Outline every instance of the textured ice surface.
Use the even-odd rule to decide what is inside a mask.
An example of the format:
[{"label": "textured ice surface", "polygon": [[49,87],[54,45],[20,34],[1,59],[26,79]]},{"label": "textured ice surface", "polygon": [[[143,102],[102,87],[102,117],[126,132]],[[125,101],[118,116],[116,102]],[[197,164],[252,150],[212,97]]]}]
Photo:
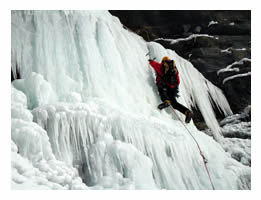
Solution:
[{"label": "textured ice surface", "polygon": [[[160,120],[152,116],[135,115],[113,108],[101,102],[91,102],[83,104],[64,104],[48,105],[37,108],[33,110],[34,119],[39,124],[46,127],[54,152],[56,158],[66,161],[66,163],[73,166],[77,166],[85,182],[90,186],[94,186],[98,187],[104,178],[115,179],[115,174],[120,173],[128,184],[132,183],[135,189],[161,188],[172,189],[212,189],[209,181],[196,145],[183,126],[179,121],[174,121],[166,116],[164,120]],[[216,189],[237,189],[238,175],[247,175],[249,171],[248,167],[243,167],[234,160],[228,157],[219,144],[210,137],[201,132],[197,131],[195,127],[191,126],[190,130],[199,141],[200,145],[205,156],[209,160],[208,164]],[[41,115],[47,111],[47,119],[46,114]],[[235,171],[237,175],[234,176]]]},{"label": "textured ice surface", "polygon": [[[196,145],[186,130],[169,109],[160,112],[156,108],[160,102],[155,84],[155,75],[148,63],[147,51],[158,60],[167,55],[175,59],[181,79],[179,102],[189,107],[195,104],[200,109],[208,126],[213,130],[213,137],[220,139],[220,129],[211,106],[215,105],[226,114],[231,114],[231,110],[222,92],[208,81],[187,61],[156,43],[146,43],[141,37],[124,29],[119,20],[105,11],[12,11],[12,68],[15,73],[16,63],[23,79],[12,82],[12,188],[17,189],[144,189],[212,189]],[[250,187],[250,168],[232,159],[213,138],[198,131],[192,122],[186,126],[198,141],[206,158],[211,176],[217,189],[245,189]],[[183,115],[179,114],[183,120]]]},{"label": "textured ice surface", "polygon": [[[250,119],[251,115],[251,106],[247,106],[242,113],[233,115],[227,117],[221,121],[220,122],[222,134],[225,137],[221,140],[220,144],[228,154],[233,158],[245,165],[250,166],[251,166],[251,123]],[[208,129],[204,131],[208,134],[212,131]]]},{"label": "textured ice surface", "polygon": [[45,80],[41,74],[38,74],[34,72],[32,72],[26,79],[22,79],[14,80],[12,84],[16,88],[21,91],[22,91],[26,94],[27,98],[28,108],[31,109],[45,104],[54,102],[56,99],[56,95],[53,90],[51,85]]},{"label": "textured ice surface", "polygon": [[224,138],[222,146],[223,146],[224,150],[230,154],[232,158],[233,158],[245,165],[251,166],[251,141],[250,139],[232,138]]},{"label": "textured ice surface", "polygon": [[225,138],[223,140],[221,144],[225,150],[226,151],[235,159],[242,163],[242,164],[251,166],[251,121],[247,120],[246,119],[250,117],[250,115],[251,107],[246,107],[246,109],[241,114],[237,114],[229,116],[221,121],[220,123],[222,127],[221,129],[223,134]]},{"label": "textured ice surface", "polygon": [[56,160],[51,147],[48,136],[45,130],[41,128],[38,124],[32,122],[33,116],[26,106],[26,98],[24,94],[12,87],[12,113],[11,128],[12,126],[11,134],[12,132],[11,139],[12,157],[11,161],[12,167],[12,188],[15,189],[86,189],[86,186],[79,177],[76,169],[68,165],[64,162]]}]

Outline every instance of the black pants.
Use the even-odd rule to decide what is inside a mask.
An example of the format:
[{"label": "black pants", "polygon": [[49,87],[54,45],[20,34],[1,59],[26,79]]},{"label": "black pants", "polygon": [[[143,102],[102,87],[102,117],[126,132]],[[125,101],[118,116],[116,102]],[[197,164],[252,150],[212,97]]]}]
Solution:
[{"label": "black pants", "polygon": [[158,84],[158,89],[160,97],[163,102],[166,100],[170,100],[171,102],[172,107],[182,113],[185,114],[186,111],[189,111],[189,109],[182,105],[183,104],[178,103],[176,99],[178,95],[178,87],[174,88],[172,88]]},{"label": "black pants", "polygon": [[189,110],[189,109],[184,106],[181,104],[177,102],[176,98],[172,98],[174,99],[171,99],[171,104],[173,108],[179,111],[184,114],[185,114],[185,112]]}]

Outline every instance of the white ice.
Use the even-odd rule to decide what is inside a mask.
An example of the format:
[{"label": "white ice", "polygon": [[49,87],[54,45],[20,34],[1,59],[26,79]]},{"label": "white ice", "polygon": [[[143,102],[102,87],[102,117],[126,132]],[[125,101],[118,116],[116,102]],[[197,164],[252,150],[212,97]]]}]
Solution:
[{"label": "white ice", "polygon": [[[23,79],[13,81],[12,86],[12,189],[178,189],[211,189],[211,185],[196,145],[181,122],[175,116],[169,108],[161,112],[156,109],[160,102],[155,84],[155,74],[148,63],[147,51],[159,61],[163,56],[167,55],[176,60],[181,80],[179,102],[189,107],[196,106],[202,113],[216,140],[221,142],[220,128],[216,120],[212,106],[217,106],[226,116],[232,113],[222,91],[209,82],[187,61],[179,56],[173,51],[165,49],[155,42],[147,43],[140,37],[124,28],[117,18],[112,16],[106,11],[12,11],[12,68],[15,73],[16,64]],[[197,140],[208,161],[207,165],[216,189],[250,189],[251,168],[235,160],[223,150],[222,146],[211,137],[197,130],[192,122],[186,126]],[[178,112],[179,117],[184,121],[184,116]]]},{"label": "white ice", "polygon": [[251,106],[247,106],[242,113],[229,116],[224,119],[219,123],[222,127],[222,132],[225,137],[222,143],[223,148],[234,158],[242,163],[242,164],[251,166],[251,122],[249,121],[245,121],[245,119],[250,117],[251,113]]},{"label": "white ice", "polygon": [[27,108],[27,100],[25,95],[20,91],[12,87],[12,116],[11,125],[12,139],[11,143],[12,151],[12,188],[15,189],[87,189],[86,185],[81,182],[83,181],[79,178],[77,170],[63,162],[57,160],[54,155],[46,131],[37,124],[32,122],[33,116]]},{"label": "white ice", "polygon": [[[251,121],[249,121],[249,119],[251,115],[251,106],[247,106],[242,113],[238,114],[231,115],[227,117],[220,121],[221,128],[222,134],[224,137],[221,143],[220,144],[229,155],[243,164],[249,166],[251,166]],[[208,134],[212,131],[207,130],[203,131]]]}]

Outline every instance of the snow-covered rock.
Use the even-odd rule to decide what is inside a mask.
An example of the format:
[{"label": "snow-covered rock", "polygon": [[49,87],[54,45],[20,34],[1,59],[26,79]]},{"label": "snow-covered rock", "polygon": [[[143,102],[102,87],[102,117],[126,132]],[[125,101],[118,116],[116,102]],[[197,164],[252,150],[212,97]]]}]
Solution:
[{"label": "snow-covered rock", "polygon": [[247,60],[247,62],[251,62],[251,59],[247,58],[244,58],[239,61],[237,61],[231,64],[224,68],[217,71],[217,75],[219,75],[221,73],[232,71],[234,71],[239,72],[239,68],[235,67],[237,65],[243,65],[245,61],[246,62]]},{"label": "snow-covered rock", "polygon": [[218,37],[212,36],[213,35],[203,34],[194,34],[190,35],[190,36],[186,38],[171,39],[159,38],[154,40],[156,41],[160,41],[158,40],[167,41],[171,43],[169,44],[174,44],[180,42],[192,40],[195,40],[200,37],[205,37],[214,39],[218,40]]},{"label": "snow-covered rock", "polygon": [[218,24],[218,21],[213,21],[213,20],[209,22],[208,27],[210,27],[212,25]]}]

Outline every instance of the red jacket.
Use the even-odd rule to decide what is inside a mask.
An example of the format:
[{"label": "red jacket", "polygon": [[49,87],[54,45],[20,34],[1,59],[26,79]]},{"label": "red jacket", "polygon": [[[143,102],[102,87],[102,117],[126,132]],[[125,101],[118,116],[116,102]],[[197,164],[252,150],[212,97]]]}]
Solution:
[{"label": "red jacket", "polygon": [[[161,79],[162,75],[162,64],[154,61],[152,60],[150,61],[149,61],[151,66],[153,67],[157,74],[156,81],[156,83],[159,83]],[[175,86],[180,84],[180,80],[178,71],[176,72],[177,78],[177,82],[179,83],[172,85],[170,85],[169,83],[165,83],[172,88],[176,87]]]}]

